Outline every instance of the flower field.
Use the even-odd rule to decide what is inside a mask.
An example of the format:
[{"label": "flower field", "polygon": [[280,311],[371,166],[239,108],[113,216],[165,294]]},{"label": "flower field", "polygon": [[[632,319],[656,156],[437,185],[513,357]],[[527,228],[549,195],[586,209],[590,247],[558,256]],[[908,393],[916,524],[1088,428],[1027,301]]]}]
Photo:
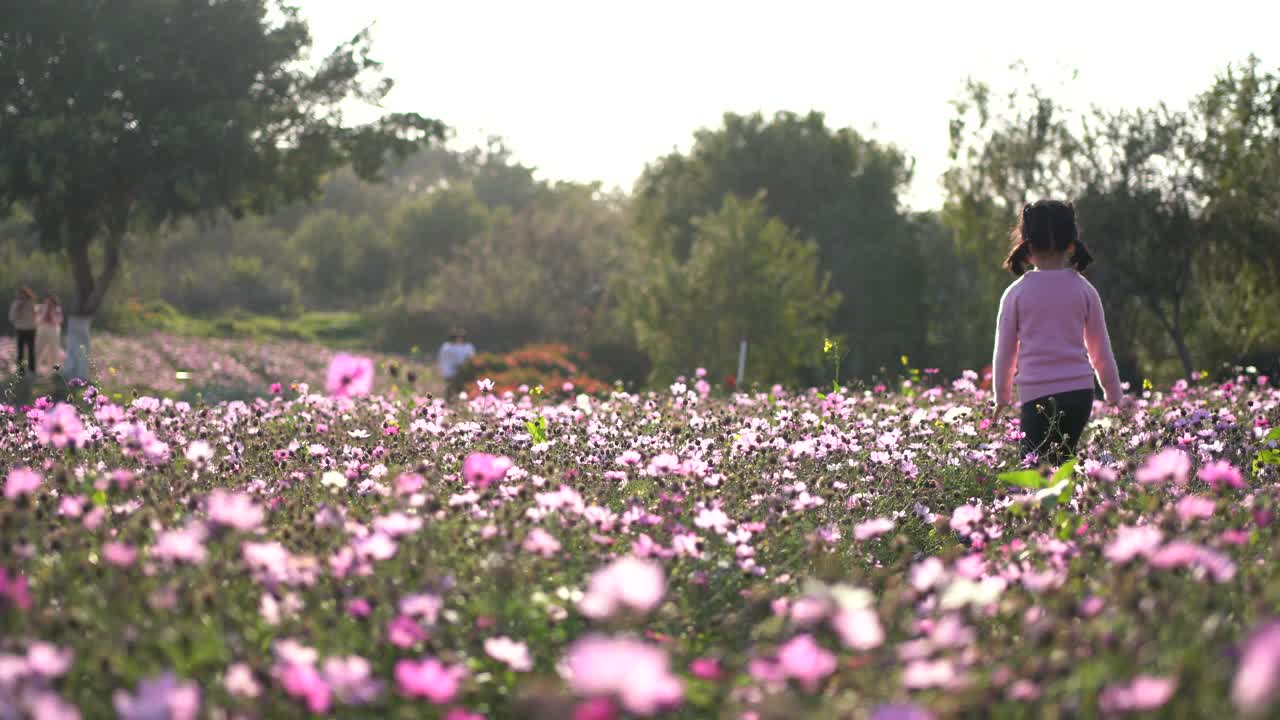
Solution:
[{"label": "flower field", "polygon": [[[324,346],[300,341],[186,337],[164,333],[127,336],[98,333],[92,339],[92,362],[95,377],[111,388],[133,389],[159,394],[176,394],[203,389],[228,390],[265,394],[273,383],[303,382],[318,387],[322,385],[333,352]],[[372,354],[371,358],[382,368],[397,362],[405,371],[395,378],[384,372],[379,377],[378,390],[385,391],[396,385],[404,387],[416,384],[419,390],[439,390],[431,360],[412,362],[402,357]],[[5,374],[16,365],[16,348],[12,336],[0,337],[0,366]],[[416,375],[416,383],[410,383],[406,375],[411,371]]]},{"label": "flower field", "polygon": [[1192,383],[1144,393],[1125,410],[1098,405],[1081,460],[1055,472],[1019,471],[1016,419],[984,414],[989,397],[975,376],[884,392],[733,393],[692,381],[649,393],[552,398],[482,392],[465,404],[375,394],[387,383],[371,362],[344,356],[328,367],[280,366],[265,372],[240,357],[218,371],[285,382],[314,375],[313,391],[207,405],[144,397],[118,401],[89,387],[24,408],[0,407],[0,717],[269,718],[321,715],[370,718],[875,718],[1275,717],[1280,681],[1280,585],[1275,514],[1280,501],[1280,393],[1266,378],[1246,373],[1226,384]]}]

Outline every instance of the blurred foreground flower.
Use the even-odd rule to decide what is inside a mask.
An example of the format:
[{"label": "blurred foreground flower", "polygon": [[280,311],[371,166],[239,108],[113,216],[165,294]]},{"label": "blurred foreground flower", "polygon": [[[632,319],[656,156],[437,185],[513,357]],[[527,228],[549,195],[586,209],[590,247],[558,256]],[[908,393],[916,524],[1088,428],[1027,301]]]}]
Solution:
[{"label": "blurred foreground flower", "polygon": [[326,390],[331,397],[340,398],[350,398],[368,395],[372,388],[374,373],[374,366],[371,359],[347,354],[337,354],[329,365],[326,378]]}]

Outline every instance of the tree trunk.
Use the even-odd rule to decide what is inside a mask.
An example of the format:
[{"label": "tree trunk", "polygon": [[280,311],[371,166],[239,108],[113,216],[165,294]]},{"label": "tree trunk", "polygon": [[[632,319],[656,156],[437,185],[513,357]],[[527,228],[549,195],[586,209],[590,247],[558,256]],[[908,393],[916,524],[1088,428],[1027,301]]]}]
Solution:
[{"label": "tree trunk", "polygon": [[112,231],[105,240],[105,259],[101,274],[95,279],[89,256],[90,237],[73,238],[67,250],[76,287],[76,295],[67,318],[66,355],[61,374],[67,380],[87,380],[91,377],[90,354],[90,331],[93,317],[96,313],[117,272],[122,231]]},{"label": "tree trunk", "polygon": [[1177,350],[1179,357],[1184,369],[1184,377],[1191,378],[1194,373],[1194,369],[1191,355],[1185,340],[1185,335],[1181,328],[1178,324],[1170,325],[1169,332]]}]

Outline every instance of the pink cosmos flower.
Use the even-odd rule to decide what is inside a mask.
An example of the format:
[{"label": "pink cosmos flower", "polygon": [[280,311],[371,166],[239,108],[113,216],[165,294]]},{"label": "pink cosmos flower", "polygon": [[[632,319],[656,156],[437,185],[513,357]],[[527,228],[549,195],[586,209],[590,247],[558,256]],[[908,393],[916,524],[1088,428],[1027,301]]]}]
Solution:
[{"label": "pink cosmos flower", "polygon": [[323,663],[322,677],[331,689],[334,697],[338,702],[349,705],[367,704],[375,700],[382,693],[382,683],[373,676],[372,668],[368,660],[355,655],[344,657],[330,657]]},{"label": "pink cosmos flower", "polygon": [[81,715],[79,709],[64,700],[53,692],[45,689],[29,689],[24,692],[23,702],[32,720],[81,720]]},{"label": "pink cosmos flower", "polygon": [[164,673],[158,676],[141,680],[135,694],[119,689],[113,695],[113,704],[121,720],[153,720],[160,717],[169,720],[196,720],[201,702],[200,689],[193,683],[181,683],[173,673]]},{"label": "pink cosmos flower", "polygon": [[1176,506],[1176,512],[1184,524],[1196,519],[1207,519],[1213,516],[1217,504],[1212,499],[1194,495],[1187,495],[1180,499]]},{"label": "pink cosmos flower", "polygon": [[261,688],[253,673],[252,669],[246,663],[235,663],[227,668],[224,677],[223,684],[229,694],[244,699],[252,699],[258,697],[261,693]]},{"label": "pink cosmos flower", "polygon": [[70,446],[74,447],[80,444],[83,427],[77,410],[71,405],[64,403],[58,403],[52,410],[44,414],[36,431],[39,442],[44,445],[51,445],[60,449]]},{"label": "pink cosmos flower", "polygon": [[870,608],[852,608],[839,611],[831,619],[831,625],[846,647],[858,650],[870,650],[879,646],[885,641],[885,633],[874,610]]},{"label": "pink cosmos flower", "polygon": [[203,562],[206,556],[206,550],[203,543],[207,533],[203,523],[193,522],[183,528],[163,531],[159,533],[149,552],[153,558],[198,564]]},{"label": "pink cosmos flower", "polygon": [[532,669],[533,663],[527,645],[505,636],[487,639],[484,644],[485,651],[490,657],[503,663],[518,672],[527,672]]},{"label": "pink cosmos flower", "polygon": [[444,716],[444,720],[485,720],[484,716],[478,713],[473,713],[463,708],[455,707],[449,710]]},{"label": "pink cosmos flower", "polygon": [[62,677],[70,668],[74,658],[74,651],[70,648],[60,649],[56,646],[43,642],[33,642],[27,649],[26,665],[29,672],[47,679]]},{"label": "pink cosmos flower", "polygon": [[32,607],[32,602],[29,591],[27,576],[15,572],[11,575],[6,568],[0,567],[0,597],[5,599],[20,610],[25,611]]},{"label": "pink cosmos flower", "polygon": [[1150,556],[1160,545],[1163,539],[1163,533],[1157,528],[1150,526],[1122,526],[1117,529],[1114,537],[1104,550],[1104,556],[1110,561],[1117,564],[1124,564],[1138,556]]},{"label": "pink cosmos flower", "polygon": [[643,458],[639,452],[630,449],[624,451],[616,458],[615,463],[619,465],[630,466],[635,466],[640,464]]},{"label": "pink cosmos flower", "polygon": [[888,518],[875,518],[855,525],[854,534],[856,540],[865,540],[879,536],[893,530],[895,526],[895,522]]},{"label": "pink cosmos flower", "polygon": [[281,674],[280,681],[282,687],[289,696],[305,701],[309,711],[314,714],[327,714],[332,704],[332,693],[330,687],[312,664],[295,663],[287,666]]},{"label": "pink cosmos flower", "polygon": [[837,665],[835,655],[818,644],[811,635],[806,634],[795,637],[778,649],[777,662],[786,676],[796,679],[803,687],[812,692],[816,690],[821,680],[834,672]]},{"label": "pink cosmos flower", "polygon": [[469,484],[480,489],[484,489],[493,483],[502,479],[513,465],[509,458],[482,453],[470,453],[463,462],[462,472],[464,480]]},{"label": "pink cosmos flower", "polygon": [[950,522],[951,529],[965,534],[969,534],[974,526],[982,521],[983,515],[981,508],[970,505],[963,505],[954,509]]},{"label": "pink cosmos flower", "polygon": [[374,374],[374,363],[368,358],[355,356],[343,353],[335,356],[328,367],[326,382],[326,390],[331,397],[340,398],[360,397],[368,394],[372,389]]},{"label": "pink cosmos flower", "polygon": [[630,610],[644,614],[657,607],[665,592],[665,579],[661,566],[652,561],[632,556],[626,556],[595,572],[590,579],[587,589],[577,608],[586,616],[595,619],[607,618],[622,610]]},{"label": "pink cosmos flower", "polygon": [[421,593],[404,596],[399,603],[400,612],[406,616],[423,619],[429,625],[435,624],[443,607],[443,601],[440,596],[429,593]]},{"label": "pink cosmos flower", "polygon": [[1185,485],[1191,468],[1191,459],[1184,451],[1174,448],[1168,448],[1148,457],[1143,465],[1136,473],[1136,481],[1143,485],[1158,484],[1171,481],[1176,485]]},{"label": "pink cosmos flower", "polygon": [[521,545],[525,552],[542,555],[544,557],[553,557],[561,550],[561,544],[550,533],[539,527],[535,527],[526,537]]},{"label": "pink cosmos flower", "polygon": [[576,693],[590,696],[613,695],[618,697],[626,710],[635,714],[650,715],[662,709],[676,706],[683,698],[682,682],[670,672],[667,656],[662,650],[631,638],[612,638],[596,635],[587,635],[576,640],[567,651],[566,664],[570,675],[569,682]]},{"label": "pink cosmos flower", "polygon": [[1159,676],[1139,675],[1127,683],[1114,684],[1104,689],[1099,698],[1099,705],[1104,712],[1122,712],[1151,710],[1164,706],[1175,692],[1177,687],[1176,680]]},{"label": "pink cosmos flower", "polygon": [[1229,462],[1223,460],[1219,460],[1207,464],[1198,471],[1198,477],[1216,490],[1227,488],[1240,489],[1246,486],[1242,473]]},{"label": "pink cosmos flower", "polygon": [[435,704],[446,704],[452,701],[458,693],[460,682],[467,674],[462,666],[448,666],[433,658],[427,657],[419,661],[401,660],[396,663],[394,673],[400,692],[409,698],[424,698]]},{"label": "pink cosmos flower", "polygon": [[426,639],[429,635],[415,620],[405,615],[399,615],[388,623],[387,630],[389,641],[397,647],[406,648]]},{"label": "pink cosmos flower", "polygon": [[23,495],[34,493],[40,487],[43,478],[40,473],[30,469],[18,467],[10,470],[7,476],[4,495],[7,500],[13,500]]},{"label": "pink cosmos flower", "polygon": [[213,459],[214,453],[213,448],[206,442],[202,440],[195,440],[188,445],[184,453],[187,460],[196,465],[201,467]]},{"label": "pink cosmos flower", "polygon": [[413,473],[405,473],[398,476],[395,481],[395,490],[398,495],[411,495],[419,491],[425,483],[425,479],[420,475]]},{"label": "pink cosmos flower", "polygon": [[1267,709],[1280,696],[1280,620],[1270,620],[1257,627],[1245,642],[1238,667],[1232,683],[1231,698],[1237,709],[1247,714],[1255,714]]},{"label": "pink cosmos flower", "polygon": [[207,499],[209,520],[213,524],[248,532],[257,529],[263,522],[265,517],[264,510],[254,502],[249,495],[219,489],[213,491]]},{"label": "pink cosmos flower", "polygon": [[711,681],[719,680],[723,674],[722,670],[718,661],[713,658],[697,658],[690,662],[689,669],[692,674],[700,679]]}]

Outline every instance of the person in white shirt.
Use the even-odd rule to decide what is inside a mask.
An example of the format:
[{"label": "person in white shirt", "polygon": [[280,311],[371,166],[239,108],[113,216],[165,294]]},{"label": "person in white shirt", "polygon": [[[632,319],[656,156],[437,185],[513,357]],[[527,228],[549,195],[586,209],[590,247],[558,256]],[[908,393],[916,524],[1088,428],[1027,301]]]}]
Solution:
[{"label": "person in white shirt", "polygon": [[438,355],[438,366],[442,377],[446,383],[446,394],[451,398],[457,396],[462,390],[460,371],[465,364],[476,352],[474,346],[466,340],[466,332],[461,329],[455,329],[450,332],[449,339],[440,347]]}]

